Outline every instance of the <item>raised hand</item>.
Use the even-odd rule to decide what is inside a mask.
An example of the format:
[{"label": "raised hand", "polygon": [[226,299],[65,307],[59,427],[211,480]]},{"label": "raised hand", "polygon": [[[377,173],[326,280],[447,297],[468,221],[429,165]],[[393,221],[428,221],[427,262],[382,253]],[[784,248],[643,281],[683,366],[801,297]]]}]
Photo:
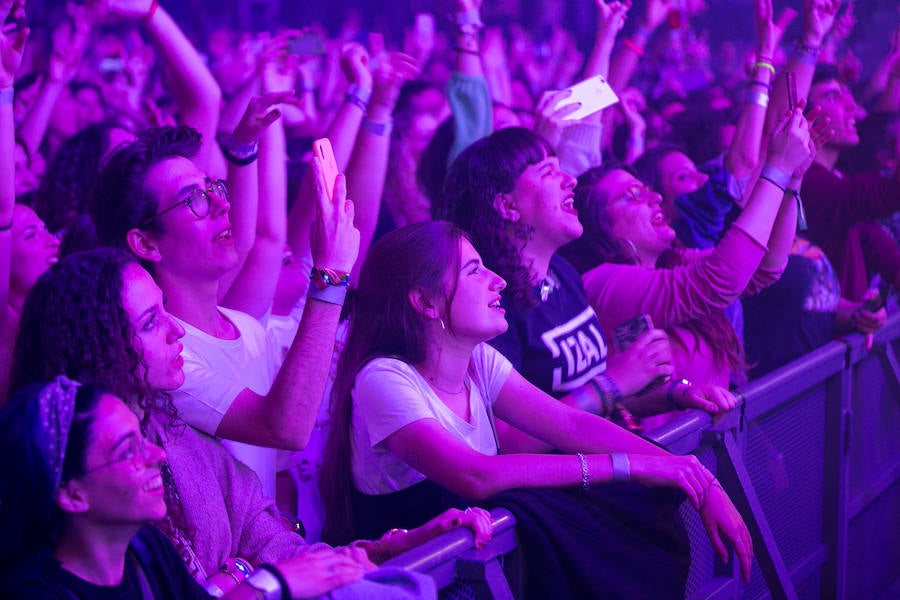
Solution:
[{"label": "raised hand", "polygon": [[804,44],[819,48],[833,26],[840,3],[840,0],[804,0],[804,30],[801,38]]},{"label": "raised hand", "polygon": [[846,7],[836,19],[830,33],[831,40],[838,44],[847,38],[852,31],[857,21],[854,15],[854,2],[848,2]]},{"label": "raised hand", "polygon": [[626,396],[632,395],[640,391],[657,377],[661,376],[670,377],[673,373],[671,348],[667,335],[663,329],[652,329],[642,335],[624,352],[611,356],[608,361],[606,373],[614,380],[622,394]]},{"label": "raised hand", "polygon": [[6,21],[11,20],[15,22],[4,25],[0,33],[0,88],[8,88],[13,86],[16,74],[21,64],[25,46],[30,30],[24,26],[25,15],[24,0],[1,0],[0,5],[0,16]]},{"label": "raised hand", "polygon": [[771,59],[779,45],[786,30],[796,17],[797,13],[794,9],[787,7],[783,8],[777,19],[773,21],[774,14],[771,0],[755,0],[755,16],[758,41],[758,55]]},{"label": "raised hand", "polygon": [[250,101],[246,110],[234,132],[234,139],[242,144],[248,145],[255,144],[264,131],[281,116],[281,112],[276,106],[281,103],[298,104],[298,100],[291,91],[271,93],[253,97]]},{"label": "raised hand", "polygon": [[[813,163],[818,150],[822,148],[835,134],[834,130],[830,126],[831,122],[830,117],[824,116],[820,107],[813,107],[806,115],[809,131],[808,158],[796,168],[792,175],[790,185],[790,189],[799,190],[803,177],[808,169]],[[801,108],[805,106],[805,100],[800,101]]]},{"label": "raised hand", "polygon": [[414,58],[400,52],[388,52],[381,55],[375,68],[373,93],[370,102],[370,111],[376,107],[388,107],[392,110],[399,96],[400,90],[406,81],[417,77],[419,73],[419,68]]},{"label": "raised hand", "polygon": [[624,26],[627,18],[627,14],[631,6],[630,0],[621,1],[617,0],[607,3],[603,0],[595,0],[598,16],[598,33],[602,30],[605,34],[614,38]]},{"label": "raised hand", "polygon": [[579,121],[565,120],[565,117],[575,112],[581,107],[580,103],[572,103],[557,109],[560,102],[571,95],[571,90],[560,90],[558,91],[548,91],[543,93],[535,109],[535,121],[534,130],[548,141],[552,147],[556,148],[560,142],[563,131],[566,127]]},{"label": "raised hand", "polygon": [[666,19],[669,12],[677,7],[677,0],[648,0],[645,7],[644,15],[642,19],[642,24],[652,31],[658,27]]},{"label": "raised hand", "polygon": [[810,139],[809,124],[803,115],[801,103],[793,112],[783,118],[772,133],[766,158],[766,163],[786,173],[793,173],[800,167],[810,160]]},{"label": "raised hand", "polygon": [[340,64],[342,70],[347,80],[351,84],[356,84],[365,89],[372,89],[373,81],[372,75],[369,70],[370,60],[370,56],[366,49],[363,45],[356,42],[352,42],[344,45],[341,55]]},{"label": "raised hand", "polygon": [[335,181],[333,198],[329,198],[322,163],[318,157],[313,157],[312,164],[316,185],[316,217],[312,225],[310,237],[310,246],[314,264],[320,268],[329,268],[350,273],[359,253],[360,234],[354,225],[354,206],[352,201],[347,198],[346,178],[342,174],[338,175]]}]

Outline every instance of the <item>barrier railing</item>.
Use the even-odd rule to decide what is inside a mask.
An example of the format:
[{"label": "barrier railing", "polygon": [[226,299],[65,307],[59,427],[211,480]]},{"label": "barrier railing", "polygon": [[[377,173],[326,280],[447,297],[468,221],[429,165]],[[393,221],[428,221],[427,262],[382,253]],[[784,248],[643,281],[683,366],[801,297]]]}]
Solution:
[{"label": "barrier railing", "polygon": [[[754,540],[755,557],[750,583],[742,584],[736,565],[718,564],[697,513],[685,504],[683,516],[691,537],[692,565],[685,596],[691,600],[738,598],[809,599],[813,598],[870,599],[889,598],[900,589],[900,445],[900,315],[894,315],[876,337],[872,350],[867,350],[861,335],[834,342],[738,390],[742,405],[716,424],[704,413],[690,411],[649,435],[676,454],[694,453],[716,474],[746,519]],[[434,574],[445,598],[517,598],[519,560],[515,551],[514,518],[507,511],[494,511],[495,538],[484,550],[474,551],[470,532],[453,531],[393,560],[392,564]]]}]

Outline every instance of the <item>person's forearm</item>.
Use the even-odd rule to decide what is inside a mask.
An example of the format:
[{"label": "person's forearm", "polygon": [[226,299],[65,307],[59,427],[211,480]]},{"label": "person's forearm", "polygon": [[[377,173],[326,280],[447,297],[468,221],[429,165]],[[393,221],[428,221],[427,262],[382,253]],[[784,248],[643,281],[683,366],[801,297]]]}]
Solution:
[{"label": "person's forearm", "polygon": [[394,105],[373,102],[369,107],[367,119],[370,124],[359,131],[347,171],[348,180],[353,182],[352,198],[354,202],[355,214],[355,224],[360,233],[360,253],[353,270],[352,277],[356,280],[375,231],[377,224],[386,177],[391,139],[391,113]]},{"label": "person's forearm", "polygon": [[271,306],[280,273],[286,234],[286,201],[285,142],[282,122],[280,119],[263,131],[259,143],[259,159],[252,166],[258,173],[258,208],[256,212],[254,244],[231,285],[223,302],[224,306],[241,310],[257,318],[261,318]]},{"label": "person's forearm", "polygon": [[760,160],[763,128],[765,123],[773,73],[765,67],[757,67],[754,73],[754,77],[748,83],[746,100],[737,123],[732,142],[725,156],[724,165],[731,175],[737,179],[746,179],[756,169]]},{"label": "person's forearm", "polygon": [[65,82],[51,80],[47,79],[39,92],[34,104],[17,130],[19,136],[28,148],[30,153],[38,152],[45,136],[54,107],[65,86]]},{"label": "person's forearm", "polygon": [[[14,140],[15,130],[12,103],[0,103],[0,309],[3,313],[0,317],[0,335],[5,341],[13,334],[9,329],[7,305],[9,296],[11,247],[13,210],[15,199],[14,168]],[[5,365],[7,371],[10,365]]]},{"label": "person's forearm", "polygon": [[202,139],[201,149],[194,161],[204,170],[208,170],[218,124],[221,96],[221,91],[218,84],[202,60],[199,54],[166,10],[159,6],[148,20],[143,21],[148,33],[157,50],[169,76],[169,86],[179,110],[182,123],[191,126],[201,133]]},{"label": "person's forearm", "polygon": [[773,82],[770,96],[769,107],[766,116],[764,134],[769,135],[788,110],[788,99],[786,73],[790,72],[794,73],[798,99],[808,99],[817,62],[817,53],[815,49],[819,47],[822,42],[813,35],[806,32],[793,51],[785,69]]},{"label": "person's forearm", "polygon": [[342,173],[346,170],[352,153],[357,135],[365,113],[363,109],[355,103],[345,101],[340,106],[335,117],[328,128],[325,135],[331,142],[338,168]]},{"label": "person's forearm", "polygon": [[[593,47],[584,70],[582,80],[599,74],[608,79],[610,68],[610,60],[615,41],[615,33],[612,33],[608,30],[599,30]],[[603,26],[600,23],[598,27]]]},{"label": "person's forearm", "polygon": [[763,245],[768,245],[776,219],[779,215],[783,203],[784,191],[775,184],[765,179],[759,178],[751,193],[746,206],[734,222],[751,237]]},{"label": "person's forearm", "polygon": [[772,228],[768,246],[768,251],[760,263],[760,267],[764,269],[783,269],[787,262],[790,253],[797,228],[797,199],[791,194],[787,193],[782,196],[781,205]]},{"label": "person's forearm", "polygon": [[[342,306],[321,301],[310,297],[306,303],[296,336],[280,369],[277,377],[267,397],[272,406],[268,414],[271,421],[270,426],[289,432],[300,447],[305,447],[313,430],[324,395],[334,348],[334,339]],[[324,268],[330,265],[315,265]]]}]

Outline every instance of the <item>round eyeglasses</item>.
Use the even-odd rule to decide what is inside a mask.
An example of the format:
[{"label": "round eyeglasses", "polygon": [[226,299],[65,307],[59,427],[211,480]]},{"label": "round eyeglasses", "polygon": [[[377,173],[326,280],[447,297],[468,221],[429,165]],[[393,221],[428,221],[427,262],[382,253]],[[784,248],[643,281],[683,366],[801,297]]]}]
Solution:
[{"label": "round eyeglasses", "polygon": [[623,194],[613,200],[613,202],[621,201],[642,202],[646,195],[656,193],[653,189],[644,184],[633,184],[628,186]]},{"label": "round eyeglasses", "polygon": [[118,453],[116,457],[100,465],[84,471],[84,475],[100,470],[121,462],[130,461],[132,467],[136,470],[146,465],[148,455],[151,444],[143,435],[134,434],[129,437],[128,441]]},{"label": "round eyeglasses", "polygon": [[223,200],[228,201],[229,196],[225,180],[218,179],[212,182],[206,189],[200,188],[192,190],[186,194],[184,198],[150,218],[141,223],[140,227],[144,226],[165,214],[185,204],[189,207],[191,211],[199,220],[209,216],[211,204],[210,194],[214,194]]}]

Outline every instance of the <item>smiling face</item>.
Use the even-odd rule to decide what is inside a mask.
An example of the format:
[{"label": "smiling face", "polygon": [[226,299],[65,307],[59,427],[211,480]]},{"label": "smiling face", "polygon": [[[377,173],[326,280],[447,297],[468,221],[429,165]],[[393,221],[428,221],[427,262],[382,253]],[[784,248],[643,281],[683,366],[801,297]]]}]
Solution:
[{"label": "smiling face", "polygon": [[501,293],[506,284],[501,277],[483,265],[480,256],[468,240],[462,239],[460,243],[460,267],[457,274],[455,290],[449,309],[454,336],[458,339],[477,344],[486,341],[503,333],[508,327],[504,309],[500,307]]},{"label": "smiling face", "polygon": [[661,206],[662,198],[630,173],[616,169],[596,184],[603,190],[607,199],[606,206],[606,214],[613,234],[633,244],[642,265],[652,268],[659,256],[670,247],[675,238],[675,232],[668,224]]},{"label": "smiling face", "polygon": [[857,145],[860,141],[856,126],[856,116],[858,108],[851,92],[837,80],[826,80],[812,85],[809,100],[810,107],[820,106],[822,110],[822,116],[828,116],[831,120],[830,126],[836,134],[827,142],[827,146],[839,149]]},{"label": "smiling face", "polygon": [[84,501],[81,511],[84,517],[96,523],[113,526],[132,525],[140,526],[148,522],[165,518],[166,508],[160,465],[165,459],[165,453],[161,448],[147,441],[142,435],[136,415],[117,397],[106,394],[100,398],[94,411],[88,444],[85,450],[83,475],[63,485],[77,487]]},{"label": "smiling face", "polygon": [[166,391],[177,389],[184,381],[182,346],[179,340],[186,332],[165,310],[161,291],[147,271],[136,264],[129,264],[123,271],[122,303],[136,337],[135,343],[146,367],[145,380],[153,390]]},{"label": "smiling face", "polygon": [[50,266],[58,262],[59,240],[45,229],[44,224],[31,208],[21,205],[15,205],[13,209],[10,285],[11,290],[17,294],[27,295],[38,279]]},{"label": "smiling face", "polygon": [[534,232],[533,238],[528,242],[528,246],[538,252],[547,252],[551,254],[561,247],[579,237],[582,233],[583,229],[574,206],[574,189],[577,182],[575,178],[562,170],[556,157],[548,156],[539,162],[527,167],[519,177],[512,192],[508,196],[516,213],[517,223],[532,228]]},{"label": "smiling face", "polygon": [[158,251],[158,268],[182,278],[209,280],[217,278],[237,264],[238,258],[231,232],[231,226],[228,213],[230,205],[227,199],[215,193],[208,193],[210,205],[208,216],[198,218],[184,200],[195,190],[207,190],[211,183],[210,179],[188,159],[181,157],[174,157],[159,162],[147,171],[144,187],[158,199],[157,221],[161,227],[161,232],[146,232]]},{"label": "smiling face", "polygon": [[693,161],[681,152],[670,152],[659,163],[661,187],[661,194],[666,205],[671,204],[676,196],[692,193],[701,188],[709,179],[707,175],[699,171]]}]

